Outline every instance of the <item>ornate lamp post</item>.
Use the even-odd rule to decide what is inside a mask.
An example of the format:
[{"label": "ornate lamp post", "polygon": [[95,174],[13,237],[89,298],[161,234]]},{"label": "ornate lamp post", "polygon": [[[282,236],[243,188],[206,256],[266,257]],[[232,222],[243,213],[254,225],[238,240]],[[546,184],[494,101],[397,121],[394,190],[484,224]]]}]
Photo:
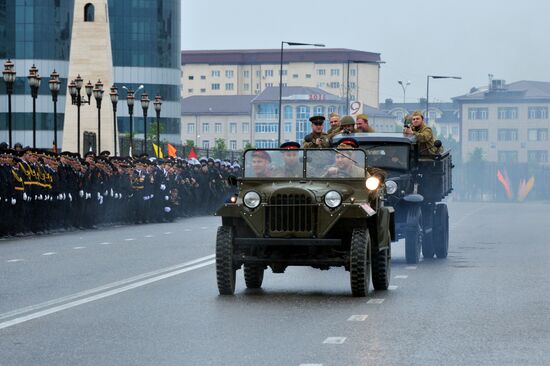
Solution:
[{"label": "ornate lamp post", "polygon": [[3,77],[6,84],[7,93],[8,97],[8,121],[9,147],[11,148],[13,147],[12,140],[12,117],[11,96],[13,93],[13,87],[16,77],[16,73],[14,69],[14,63],[8,59],[4,64]]},{"label": "ornate lamp post", "polygon": [[30,88],[31,88],[31,95],[33,99],[33,112],[32,116],[33,134],[33,148],[36,148],[36,99],[38,95],[38,92],[40,84],[41,78],[38,73],[38,70],[34,64],[29,70],[29,75],[27,76]]},{"label": "ornate lamp post", "polygon": [[116,86],[113,84],[111,88],[110,94],[111,102],[112,102],[114,118],[113,123],[114,128],[113,132],[114,142],[114,156],[117,156],[117,117],[116,117],[118,98],[118,92]]},{"label": "ornate lamp post", "polygon": [[53,143],[54,147],[54,152],[58,153],[57,152],[58,148],[58,142],[57,135],[58,131],[57,124],[57,108],[58,94],[60,87],[59,75],[55,70],[50,74],[50,79],[48,83],[50,91],[51,91],[54,110],[54,139]]},{"label": "ornate lamp post", "polygon": [[130,133],[130,140],[129,155],[133,154],[133,111],[135,99],[134,95],[134,91],[131,89],[127,89],[127,101],[129,116],[129,121],[130,127],[129,125]]},{"label": "ornate lamp post", "polygon": [[146,92],[143,92],[141,96],[141,104],[143,112],[144,126],[144,138],[143,153],[147,153],[147,113],[149,106],[150,101]]},{"label": "ornate lamp post", "polygon": [[161,96],[157,95],[153,104],[156,112],[157,132],[157,144],[159,150],[160,148],[160,117],[162,101],[161,100]]},{"label": "ornate lamp post", "polygon": [[72,104],[77,106],[77,149],[78,153],[81,153],[80,146],[80,106],[86,103],[90,105],[90,101],[93,90],[93,86],[90,81],[86,84],[85,88],[87,99],[81,96],[81,90],[83,86],[83,80],[79,74],[74,80],[70,82],[69,87],[69,91],[72,100]]},{"label": "ornate lamp post", "polygon": [[101,151],[101,105],[104,92],[103,87],[103,83],[98,79],[93,90],[93,94],[95,99],[96,99],[96,104],[98,112],[98,125],[97,146],[97,153],[99,154]]}]

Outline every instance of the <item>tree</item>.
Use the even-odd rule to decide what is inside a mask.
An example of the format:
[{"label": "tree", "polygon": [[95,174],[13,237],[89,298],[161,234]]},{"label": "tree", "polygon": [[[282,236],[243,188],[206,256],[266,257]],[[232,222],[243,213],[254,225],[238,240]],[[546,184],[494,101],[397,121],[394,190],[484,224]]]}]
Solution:
[{"label": "tree", "polygon": [[215,140],[215,144],[213,149],[213,153],[214,157],[219,159],[223,159],[227,149],[226,146],[225,140],[221,138],[216,138]]},{"label": "tree", "polygon": [[243,150],[252,149],[254,148],[252,144],[249,142],[248,142],[243,146]]},{"label": "tree", "polygon": [[191,139],[185,141],[185,145],[190,148],[194,148],[195,147],[195,143],[194,140],[189,140]]},{"label": "tree", "polygon": [[[148,141],[152,141],[151,142],[156,144],[157,142],[157,124],[155,123],[148,125],[147,137]],[[165,126],[161,124],[160,125],[160,135],[165,132]]]},{"label": "tree", "polygon": [[473,164],[479,164],[484,162],[485,161],[483,149],[479,147],[478,147],[473,150],[473,151],[469,153],[468,163]]}]

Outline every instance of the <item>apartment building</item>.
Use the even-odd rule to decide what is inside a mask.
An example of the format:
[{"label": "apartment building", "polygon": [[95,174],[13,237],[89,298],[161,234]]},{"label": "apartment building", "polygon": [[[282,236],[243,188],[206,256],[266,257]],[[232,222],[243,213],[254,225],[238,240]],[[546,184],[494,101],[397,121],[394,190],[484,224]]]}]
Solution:
[{"label": "apartment building", "polygon": [[[349,49],[329,48],[315,48],[307,49],[285,48],[283,53],[282,86],[299,86],[319,88],[348,102],[355,101],[374,107],[378,107],[379,91],[379,72],[381,61],[380,54]],[[266,88],[279,86],[281,53],[281,49],[254,49],[250,50],[229,50],[181,51],[182,71],[182,97],[212,95],[257,95],[263,92]]]},{"label": "apartment building", "polygon": [[550,124],[548,113],[550,105],[550,82],[522,81],[507,84],[502,80],[490,80],[489,88],[485,90],[474,90],[470,93],[453,99],[459,106],[461,118],[462,158],[466,161],[474,149],[481,148],[486,161],[508,163],[523,162],[542,164],[548,164],[548,158],[550,147],[548,136],[548,131]]}]

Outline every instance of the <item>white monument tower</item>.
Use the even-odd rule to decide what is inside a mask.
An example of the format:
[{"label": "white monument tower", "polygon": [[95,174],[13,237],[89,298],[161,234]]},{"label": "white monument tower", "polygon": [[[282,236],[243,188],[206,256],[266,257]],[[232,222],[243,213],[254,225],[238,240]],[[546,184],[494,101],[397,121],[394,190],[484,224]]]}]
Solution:
[{"label": "white monument tower", "polygon": [[[87,100],[85,86],[90,80],[93,86],[100,80],[104,91],[101,106],[100,118],[101,124],[101,140],[100,144],[101,150],[109,150],[113,152],[114,145],[113,132],[113,112],[109,94],[114,79],[113,74],[112,52],[111,45],[107,0],[75,0],[70,52],[68,84],[80,75],[83,80],[83,85],[80,91],[81,96]],[[90,141],[84,141],[84,132],[94,132],[96,144],[99,133],[98,128],[98,111],[95,98],[92,93],[90,104],[86,103],[80,107],[80,153],[83,154],[90,150]],[[62,149],[66,151],[77,151],[77,105],[72,105],[69,88],[67,88]]]}]

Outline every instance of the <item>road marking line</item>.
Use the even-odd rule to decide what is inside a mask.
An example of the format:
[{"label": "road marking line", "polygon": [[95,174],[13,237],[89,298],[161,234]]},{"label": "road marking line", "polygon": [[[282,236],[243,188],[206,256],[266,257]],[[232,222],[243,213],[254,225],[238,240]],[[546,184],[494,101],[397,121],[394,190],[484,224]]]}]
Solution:
[{"label": "road marking line", "polygon": [[374,299],[369,299],[367,302],[367,304],[381,304],[383,303],[385,299],[377,298],[372,298]]},{"label": "road marking line", "polygon": [[75,307],[81,305],[108,297],[124,292],[172,277],[197,269],[216,263],[214,259],[178,270],[137,282],[121,287],[68,303],[34,313],[18,318],[13,319],[2,323],[0,323],[0,330],[6,328],[25,322]]},{"label": "road marking line", "polygon": [[319,364],[315,363],[316,364],[311,363],[307,363],[305,364],[301,364],[298,366],[323,366],[323,364]]},{"label": "road marking line", "polygon": [[[346,337],[327,337],[323,342],[323,344],[342,344],[346,341]],[[0,326],[1,328],[1,323]]]},{"label": "road marking line", "polygon": [[125,279],[111,283],[95,288],[87,290],[60,298],[14,310],[0,315],[0,320],[12,317],[44,308],[73,300],[96,293],[112,289],[113,288],[161,274],[188,267],[214,258],[215,254],[209,255],[176,265],[164,268]]},{"label": "road marking line", "polygon": [[190,229],[184,229],[185,232],[189,232],[193,230]]},{"label": "road marking line", "polygon": [[408,275],[397,275],[393,278],[398,279],[407,279],[408,277]]},{"label": "road marking line", "polygon": [[127,241],[133,241],[136,239],[132,238],[127,238],[123,240]]},{"label": "road marking line", "polygon": [[87,247],[83,246],[77,246],[72,248],[75,250],[85,249]]},{"label": "road marking line", "polygon": [[410,270],[416,270],[417,268],[417,266],[406,266],[405,269]]},{"label": "road marking line", "polygon": [[363,321],[367,320],[368,316],[369,315],[352,315],[346,320],[351,321]]},{"label": "road marking line", "polygon": [[6,260],[6,262],[11,263],[20,262],[24,260],[22,259],[9,259],[11,260]]},{"label": "road marking line", "polygon": [[163,234],[168,235],[172,234],[172,232],[166,232]]},{"label": "road marking line", "polygon": [[109,242],[104,242],[100,243],[100,245],[111,245],[111,243]]},{"label": "road marking line", "polygon": [[208,227],[200,227],[200,229],[208,229]]},{"label": "road marking line", "polygon": [[486,208],[488,208],[484,206],[482,206],[477,209],[463,216],[462,218],[455,222],[451,223],[450,228],[453,229],[460,224],[469,217],[473,215]]},{"label": "road marking line", "polygon": [[147,238],[151,238],[154,236],[152,235],[146,235],[143,237]]},{"label": "road marking line", "polygon": [[54,252],[48,252],[41,254],[44,256],[48,256],[55,255],[58,253]]},{"label": "road marking line", "polygon": [[389,287],[388,285],[388,290],[391,290],[392,291],[397,289],[398,287],[399,286],[391,285]]}]

